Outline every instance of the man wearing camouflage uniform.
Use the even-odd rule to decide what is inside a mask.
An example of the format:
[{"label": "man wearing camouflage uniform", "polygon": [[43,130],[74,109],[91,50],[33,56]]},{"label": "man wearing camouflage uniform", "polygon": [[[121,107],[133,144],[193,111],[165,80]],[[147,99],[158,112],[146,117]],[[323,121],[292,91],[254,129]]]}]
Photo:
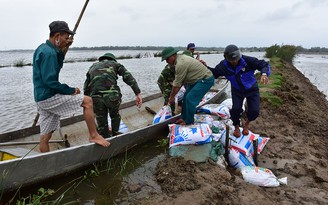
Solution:
[{"label": "man wearing camouflage uniform", "polygon": [[[157,83],[163,95],[164,99],[164,105],[167,105],[169,101],[170,94],[172,90],[173,80],[174,82],[175,76],[175,72],[174,67],[172,67],[168,63],[162,71],[158,79]],[[181,112],[182,100],[179,100],[178,102],[178,106],[175,110],[175,105],[170,105],[172,110],[172,114],[178,114]]]},{"label": "man wearing camouflage uniform", "polygon": [[117,84],[118,75],[122,77],[124,82],[131,87],[136,96],[136,105],[141,108],[142,99],[138,85],[135,79],[127,69],[122,65],[116,61],[116,57],[111,53],[107,53],[99,58],[99,62],[93,64],[90,68],[86,75],[86,80],[84,84],[84,94],[90,96],[93,100],[95,117],[97,121],[98,127],[98,132],[106,138],[110,137],[108,125],[108,112],[111,118],[112,132],[113,136],[119,134],[118,130],[120,125],[121,117],[119,113],[119,108],[122,101],[122,95],[119,87]]}]

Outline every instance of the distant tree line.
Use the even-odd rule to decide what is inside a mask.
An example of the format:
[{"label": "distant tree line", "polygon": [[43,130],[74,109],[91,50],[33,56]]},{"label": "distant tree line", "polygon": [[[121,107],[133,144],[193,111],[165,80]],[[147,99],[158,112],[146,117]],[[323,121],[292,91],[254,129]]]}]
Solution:
[{"label": "distant tree line", "polygon": [[[166,47],[162,46],[99,46],[97,47],[73,47],[69,49],[74,50],[153,50],[160,51],[164,49]],[[309,49],[304,48],[301,46],[293,46],[296,48],[296,52],[299,53],[328,53],[328,48],[322,47],[312,47]],[[265,52],[268,47],[240,47],[241,52]],[[224,47],[197,47],[196,49],[199,51],[215,51],[222,52],[224,51]],[[179,47],[174,47],[180,50],[184,50],[187,48],[185,47],[177,46]],[[277,44],[276,44],[272,46],[277,46]]]},{"label": "distant tree line", "polygon": [[[166,47],[164,46],[100,46],[96,47],[71,47],[70,50],[153,50],[160,51],[164,49]],[[197,51],[217,51],[222,52],[224,51],[224,47],[196,47]],[[266,48],[267,47],[240,47],[241,51],[247,51],[251,52],[253,51],[264,52]],[[180,50],[186,50],[186,47],[178,46],[176,46],[174,47]]]}]

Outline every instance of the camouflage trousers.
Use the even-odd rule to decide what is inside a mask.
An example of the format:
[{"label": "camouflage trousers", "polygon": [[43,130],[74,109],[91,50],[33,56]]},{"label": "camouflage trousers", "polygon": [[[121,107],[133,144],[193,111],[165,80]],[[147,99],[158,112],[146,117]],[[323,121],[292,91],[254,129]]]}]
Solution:
[{"label": "camouflage trousers", "polygon": [[101,96],[103,97],[92,97],[93,101],[93,108],[95,116],[97,123],[97,127],[98,133],[104,137],[105,138],[111,137],[109,130],[108,123],[108,115],[109,113],[111,119],[112,135],[117,135],[118,133],[119,128],[121,119],[121,117],[119,113],[119,109],[121,102],[122,101],[120,96],[112,96],[108,94],[106,95]]}]

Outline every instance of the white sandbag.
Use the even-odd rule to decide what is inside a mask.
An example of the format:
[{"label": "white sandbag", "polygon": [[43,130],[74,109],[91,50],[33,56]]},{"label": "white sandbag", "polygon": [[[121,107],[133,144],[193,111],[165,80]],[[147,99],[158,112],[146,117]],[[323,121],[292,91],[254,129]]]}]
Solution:
[{"label": "white sandbag", "polygon": [[212,122],[212,126],[217,128],[221,130],[225,130],[227,125],[230,126],[232,126],[232,121],[229,119],[225,120],[215,120]]},{"label": "white sandbag", "polygon": [[250,156],[242,153],[232,147],[230,148],[229,149],[229,156],[228,154],[229,160],[229,166],[236,169],[246,166],[251,166],[255,165],[254,162],[253,158]]},{"label": "white sandbag", "polygon": [[162,107],[156,114],[153,119],[153,124],[155,124],[165,121],[167,119],[172,117],[172,111],[170,106],[168,105],[166,105]]},{"label": "white sandbag", "polygon": [[[122,133],[127,133],[129,130],[127,126],[123,121],[122,119],[120,122],[119,130],[118,131]],[[108,118],[108,127],[110,131],[112,130],[111,123],[111,119],[109,115]]]},{"label": "white sandbag", "polygon": [[181,145],[194,144],[203,144],[211,142],[212,138],[211,136],[212,132],[208,124],[201,124],[187,125],[169,124],[169,132],[168,136],[169,140],[169,147]]},{"label": "white sandbag", "polygon": [[218,93],[214,92],[207,92],[202,99],[199,104],[200,105],[202,105],[212,98]]},{"label": "white sandbag", "polygon": [[[230,145],[235,149],[247,155],[251,153],[251,149],[253,148],[253,140],[257,138],[258,134],[257,136],[250,131],[248,135],[242,135],[239,137],[238,138],[233,135],[234,126],[233,128],[232,126],[232,130],[229,130],[229,138],[232,139],[230,143],[231,143]],[[226,137],[226,130],[224,130],[221,135],[220,141],[225,147]],[[240,128],[240,132],[242,132],[242,128]]]},{"label": "white sandbag", "polygon": [[213,116],[206,114],[195,114],[194,117],[194,123],[199,123],[208,124],[211,128],[214,120]]},{"label": "white sandbag", "polygon": [[176,104],[178,101],[182,101],[183,98],[186,91],[185,86],[182,86],[178,92],[175,96],[175,100]]},{"label": "white sandbag", "polygon": [[[233,98],[228,98],[226,99],[222,102],[219,104],[227,106],[229,109],[230,111],[232,108],[232,104],[233,106],[232,99]],[[243,104],[242,108],[245,112],[245,108],[246,98],[243,102]]]},{"label": "white sandbag", "polygon": [[220,105],[224,105],[228,107],[229,110],[233,109],[232,108],[232,104],[233,106],[232,102],[232,98],[229,98],[225,99],[222,103],[221,101]]},{"label": "white sandbag", "polygon": [[[262,151],[269,140],[271,138],[266,137],[262,137],[250,131],[248,135],[243,135],[243,134],[238,138],[237,138],[233,135],[234,127],[230,127],[233,128],[229,130],[229,138],[233,140],[230,141],[230,145],[237,150],[246,155],[250,155],[254,156],[254,151],[253,140],[258,140],[258,151],[257,149],[258,155]],[[225,146],[226,138],[226,130],[224,130],[221,134],[220,138],[220,142]],[[242,128],[240,128],[240,132],[242,133]]]},{"label": "white sandbag", "polygon": [[[263,137],[259,135],[258,134],[257,141],[257,153],[258,153],[260,154],[265,146],[268,142],[270,138],[268,137]],[[254,149],[252,152],[252,156],[254,151]]]},{"label": "white sandbag", "polygon": [[282,178],[278,179],[272,172],[271,170],[265,168],[253,166],[243,166],[245,167],[240,167],[240,170],[245,181],[255,185],[267,187],[276,187],[280,185],[281,184],[287,184],[287,177]]},{"label": "white sandbag", "polygon": [[230,112],[228,107],[224,105],[216,104],[206,104],[197,109],[197,113],[202,113],[214,115],[218,116],[222,119],[229,119],[230,117]]}]

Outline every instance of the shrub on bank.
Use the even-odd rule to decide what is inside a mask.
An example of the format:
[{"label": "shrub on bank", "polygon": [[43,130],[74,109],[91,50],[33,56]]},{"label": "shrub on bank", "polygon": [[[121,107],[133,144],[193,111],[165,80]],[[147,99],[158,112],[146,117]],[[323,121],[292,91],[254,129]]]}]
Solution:
[{"label": "shrub on bank", "polygon": [[293,63],[292,62],[297,53],[297,47],[293,45],[284,45],[280,46],[276,44],[266,49],[265,57],[269,58],[276,57],[280,58],[283,60],[284,60],[289,63]]}]

